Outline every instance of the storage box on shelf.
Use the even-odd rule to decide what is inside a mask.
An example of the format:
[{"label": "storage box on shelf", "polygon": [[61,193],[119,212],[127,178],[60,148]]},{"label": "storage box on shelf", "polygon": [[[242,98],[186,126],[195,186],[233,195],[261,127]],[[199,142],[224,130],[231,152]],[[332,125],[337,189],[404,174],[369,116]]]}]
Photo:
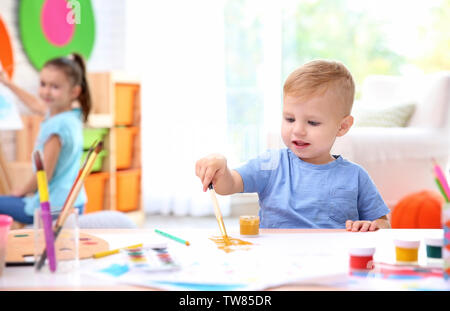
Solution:
[{"label": "storage box on shelf", "polygon": [[141,185],[140,186],[141,176],[141,169],[128,169],[126,170],[117,171],[117,210],[127,212],[135,210],[139,205],[139,197]]},{"label": "storage box on shelf", "polygon": [[84,213],[89,213],[101,211],[103,208],[105,200],[105,189],[106,183],[109,178],[109,172],[99,172],[97,173],[92,173],[86,178],[84,183],[88,200],[88,202],[85,207]]},{"label": "storage box on shelf", "polygon": [[117,148],[116,157],[116,169],[127,169],[132,167],[132,163],[135,150],[134,151],[135,138],[139,131],[139,128],[134,126],[130,126],[126,127],[115,127],[116,137],[116,146],[120,146],[120,148]]},{"label": "storage box on shelf", "polygon": [[[102,170],[103,162],[104,159],[107,154],[107,151],[103,150],[97,155],[97,156],[96,160],[95,160],[91,169],[91,174],[96,173],[94,172],[99,172]],[[88,150],[84,150],[82,155],[80,163],[81,165],[85,162],[87,155],[89,151]]]},{"label": "storage box on shelf", "polygon": [[108,128],[84,128],[83,131],[83,150],[87,150],[96,142],[103,140],[108,132]]},{"label": "storage box on shelf", "polygon": [[[138,225],[142,225],[145,220],[142,201],[141,188],[141,157],[140,114],[141,110],[140,95],[140,80],[117,72],[100,72],[98,73],[89,73],[88,78],[90,85],[93,105],[91,114],[88,121],[87,127],[93,129],[105,128],[109,130],[105,134],[105,153],[101,173],[107,173],[106,177],[95,176],[93,172],[90,182],[85,183],[89,201],[94,196],[99,197],[98,193],[94,194],[94,188],[99,187],[104,183],[104,197],[102,210],[115,210],[126,212]],[[97,210],[94,206],[88,210]],[[99,199],[96,204],[101,204]]]}]

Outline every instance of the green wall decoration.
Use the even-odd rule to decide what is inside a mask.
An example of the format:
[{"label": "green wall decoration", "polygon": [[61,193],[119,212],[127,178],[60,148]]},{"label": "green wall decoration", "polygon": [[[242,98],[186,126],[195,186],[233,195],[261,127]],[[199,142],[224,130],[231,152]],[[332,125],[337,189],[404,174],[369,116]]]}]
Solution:
[{"label": "green wall decoration", "polygon": [[95,36],[95,23],[94,14],[90,0],[21,0],[19,8],[19,24],[21,40],[25,51],[34,67],[39,70],[43,67],[44,63],[50,59],[57,57],[66,56],[74,52],[80,53],[87,60],[90,56],[94,46]]}]

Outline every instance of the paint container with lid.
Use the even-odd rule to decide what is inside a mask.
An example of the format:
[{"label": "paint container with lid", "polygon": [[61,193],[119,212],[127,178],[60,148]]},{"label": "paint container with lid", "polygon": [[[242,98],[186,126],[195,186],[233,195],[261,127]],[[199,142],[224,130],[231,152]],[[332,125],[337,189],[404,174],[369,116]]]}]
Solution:
[{"label": "paint container with lid", "polygon": [[375,252],[375,247],[356,247],[349,250],[350,259],[349,264],[350,274],[354,273],[367,272],[373,269],[374,265],[373,264],[373,256]]},{"label": "paint container with lid", "polygon": [[442,238],[427,237],[425,240],[426,247],[427,259],[436,259],[440,260],[442,257],[442,248],[444,243],[444,239]]},{"label": "paint container with lid", "polygon": [[447,202],[442,204],[442,216],[441,218],[444,236],[443,234],[443,245],[442,250],[444,278],[450,285],[450,203]]},{"label": "paint container with lid", "polygon": [[240,227],[240,235],[248,237],[254,237],[259,235],[259,225],[260,221],[259,220],[259,216],[240,216],[240,221],[239,219]]},{"label": "paint container with lid", "polygon": [[398,263],[407,264],[413,264],[417,263],[418,259],[418,251],[420,244],[420,240],[395,239],[394,242],[395,246],[396,260]]},{"label": "paint container with lid", "polygon": [[5,266],[6,254],[8,239],[8,234],[13,221],[13,218],[7,215],[0,215],[0,277],[2,274]]}]

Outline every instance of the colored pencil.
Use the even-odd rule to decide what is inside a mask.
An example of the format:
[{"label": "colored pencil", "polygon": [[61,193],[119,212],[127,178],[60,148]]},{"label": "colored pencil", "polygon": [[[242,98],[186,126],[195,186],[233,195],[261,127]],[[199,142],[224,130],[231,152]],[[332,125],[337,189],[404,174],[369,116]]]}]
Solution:
[{"label": "colored pencil", "polygon": [[443,192],[444,198],[446,198],[448,203],[448,199],[450,199],[450,189],[444,174],[442,170],[436,161],[433,158],[434,169],[435,175],[439,181],[441,186],[442,186],[442,190]]},{"label": "colored pencil", "polygon": [[182,239],[174,236],[170,234],[163,232],[157,229],[155,229],[155,232],[159,234],[175,241],[179,242],[188,246],[191,244],[189,242]]},{"label": "colored pencil", "polygon": [[209,187],[211,198],[213,202],[216,219],[217,219],[222,236],[226,242],[228,241],[228,237],[223,220],[223,218],[221,213],[216,195],[212,183],[209,186]]},{"label": "colored pencil", "polygon": [[48,186],[48,184],[43,162],[39,151],[34,151],[34,159],[36,167],[37,175],[37,182],[39,194],[41,211],[41,215],[43,226],[45,239],[46,251],[48,255],[50,271],[56,271],[56,258],[55,249],[54,236],[52,228],[52,217],[50,209]]},{"label": "colored pencil", "polygon": [[140,243],[138,244],[124,247],[115,249],[102,252],[95,253],[92,257],[97,259],[100,258],[119,253],[124,250],[131,249],[131,250],[136,248],[149,249],[164,249],[168,246],[164,243],[159,243],[146,244]]},{"label": "colored pencil", "polygon": [[[86,176],[88,176],[91,170],[97,156],[103,148],[103,142],[99,142],[95,147],[92,152],[86,160],[79,172],[79,173],[72,187],[55,224],[55,226],[53,230],[54,232],[55,239],[57,239],[66,219],[72,210],[73,209],[73,205],[84,183]],[[39,261],[36,269],[40,270],[44,263],[47,256],[45,249]]]},{"label": "colored pencil", "polygon": [[138,244],[126,247],[116,249],[112,250],[104,251],[105,252],[100,252],[93,254],[93,258],[100,258],[115,254],[119,253],[122,249],[142,247],[144,245],[141,243],[139,244]]},{"label": "colored pencil", "polygon": [[445,201],[448,202],[449,202],[449,198],[446,195],[440,182],[438,178],[435,178],[435,181],[441,193],[444,198]]}]

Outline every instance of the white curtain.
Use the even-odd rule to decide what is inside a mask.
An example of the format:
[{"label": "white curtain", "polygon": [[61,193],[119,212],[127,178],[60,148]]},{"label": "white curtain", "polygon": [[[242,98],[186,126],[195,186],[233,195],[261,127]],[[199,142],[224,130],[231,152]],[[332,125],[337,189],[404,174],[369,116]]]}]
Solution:
[{"label": "white curtain", "polygon": [[[224,26],[223,1],[196,0],[192,1],[170,0],[166,1],[127,1],[126,24],[126,69],[140,73],[142,80],[142,136],[143,198],[146,211],[152,213],[199,216],[213,214],[213,207],[209,193],[203,193],[200,181],[195,175],[195,162],[201,157],[214,152],[227,154],[226,137],[226,113],[224,55]],[[229,197],[219,195],[219,202],[223,216],[229,214]]]}]

